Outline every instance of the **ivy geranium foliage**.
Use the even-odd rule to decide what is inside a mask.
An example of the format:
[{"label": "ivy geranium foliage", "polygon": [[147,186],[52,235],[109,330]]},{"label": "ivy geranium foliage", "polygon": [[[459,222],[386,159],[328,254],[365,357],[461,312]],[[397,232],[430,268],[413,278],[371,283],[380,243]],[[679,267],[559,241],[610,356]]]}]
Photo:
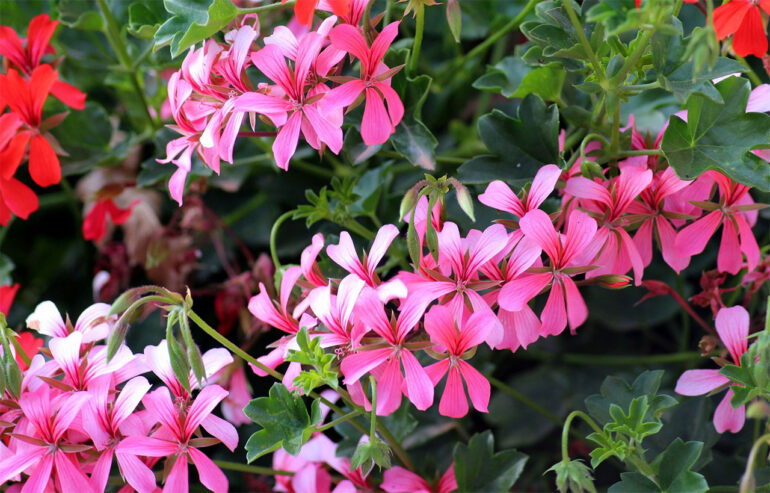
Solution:
[{"label": "ivy geranium foliage", "polygon": [[27,493],[113,491],[278,491],[300,493],[572,491],[651,492],[766,491],[770,486],[770,59],[768,48],[769,0],[447,0],[274,0],[0,0],[0,490]]}]

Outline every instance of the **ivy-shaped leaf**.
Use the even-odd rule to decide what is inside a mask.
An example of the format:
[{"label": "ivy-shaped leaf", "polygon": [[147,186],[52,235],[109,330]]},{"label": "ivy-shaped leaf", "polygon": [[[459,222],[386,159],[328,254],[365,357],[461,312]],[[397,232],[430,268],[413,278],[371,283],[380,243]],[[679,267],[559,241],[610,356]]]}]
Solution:
[{"label": "ivy-shaped leaf", "polygon": [[608,432],[620,433],[632,438],[638,442],[640,442],[647,436],[657,433],[661,429],[662,425],[661,421],[655,417],[651,420],[645,420],[649,409],[647,399],[649,398],[645,395],[633,399],[629,407],[628,415],[625,413],[621,407],[614,403],[610,405],[609,412],[614,421],[605,425],[604,429]]},{"label": "ivy-shaped leaf", "polygon": [[319,337],[310,338],[306,327],[302,327],[297,334],[296,340],[300,351],[290,350],[286,360],[296,362],[313,368],[311,369],[303,369],[294,381],[295,386],[300,387],[305,395],[324,384],[334,389],[338,387],[338,374],[332,368],[336,358],[335,354],[325,352],[321,346]]},{"label": "ivy-shaped leaf", "polygon": [[621,440],[615,440],[608,434],[595,432],[587,436],[588,439],[596,443],[598,446],[590,452],[591,462],[591,467],[595,469],[604,461],[614,456],[618,457],[621,461],[626,457],[627,444]]},{"label": "ivy-shaped leaf", "polygon": [[625,379],[615,376],[608,376],[604,381],[600,389],[600,395],[592,395],[585,399],[585,405],[591,416],[603,425],[613,420],[610,414],[610,404],[616,404],[622,409],[628,409],[635,398],[646,395],[650,416],[659,417],[667,409],[677,404],[676,400],[670,396],[663,394],[657,394],[663,374],[662,370],[642,372],[630,386]]},{"label": "ivy-shaped leaf", "polygon": [[455,464],[454,468],[459,492],[508,492],[520,475],[528,458],[527,455],[515,450],[507,450],[494,453],[494,438],[490,430],[472,436],[467,445],[459,443],[455,446],[453,454]]},{"label": "ivy-shaped leaf", "polygon": [[682,179],[692,180],[710,169],[716,170],[743,184],[765,191],[770,191],[770,164],[748,151],[770,147],[770,115],[746,112],[750,89],[748,80],[736,77],[730,77],[716,84],[716,88],[724,102],[716,102],[700,94],[692,94],[687,102],[688,118],[687,122],[677,116],[672,116],[662,141],[661,147],[669,163]]},{"label": "ivy-shaped leaf", "polygon": [[483,75],[472,84],[474,88],[499,93],[508,98],[522,98],[531,93],[537,94],[547,101],[560,101],[562,88],[565,79],[566,73],[561,64],[553,63],[532,69],[518,56],[511,56],[505,58],[494,66],[487,69],[487,73]]},{"label": "ivy-shaped leaf", "polygon": [[652,466],[657,469],[657,476],[659,485],[662,491],[671,492],[705,493],[709,488],[704,476],[690,470],[699,458],[704,444],[696,441],[683,442],[680,438],[676,438],[653,462]]},{"label": "ivy-shaped leaf", "polygon": [[302,397],[289,391],[282,383],[274,383],[270,390],[268,397],[262,397],[254,399],[244,408],[244,413],[262,429],[252,434],[245,446],[247,453],[247,461],[251,462],[261,456],[282,448],[292,455],[297,455],[321,419],[320,408],[320,401],[314,400],[309,415]]},{"label": "ivy-shaped leaf", "polygon": [[129,5],[128,11],[129,19],[129,23],[127,28],[130,33],[138,38],[149,39],[153,37],[160,27],[167,19],[167,14],[161,2],[155,1],[146,2],[144,1],[136,1]]},{"label": "ivy-shaped leaf", "polygon": [[170,44],[171,54],[174,58],[186,49],[199,41],[209,38],[228,24],[239,12],[238,8],[229,0],[164,0],[165,10],[173,16],[162,24],[155,34],[155,49]]}]

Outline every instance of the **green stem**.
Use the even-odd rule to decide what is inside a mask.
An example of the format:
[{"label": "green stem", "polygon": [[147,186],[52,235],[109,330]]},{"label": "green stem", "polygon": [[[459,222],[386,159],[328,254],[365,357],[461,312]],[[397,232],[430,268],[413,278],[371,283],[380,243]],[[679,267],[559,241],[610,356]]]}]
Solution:
[{"label": "green stem", "polygon": [[330,170],[302,160],[296,159],[291,159],[291,165],[295,168],[302,170],[320,177],[329,179],[334,177],[335,175],[334,171]]},{"label": "green stem", "polygon": [[749,455],[744,473],[741,479],[740,488],[740,493],[748,493],[754,491],[754,485],[753,472],[758,454],[761,446],[766,443],[770,445],[770,433],[769,433],[762,436],[754,442]]},{"label": "green stem", "polygon": [[602,429],[598,426],[592,418],[582,411],[575,410],[568,415],[563,425],[561,442],[562,450],[562,460],[566,462],[569,460],[568,447],[569,432],[571,423],[576,417],[580,417],[585,422],[597,433],[603,433]]},{"label": "green stem", "polygon": [[292,476],[295,474],[293,471],[279,470],[265,467],[255,466],[234,462],[218,460],[212,461],[218,466],[223,469],[248,473],[265,475],[284,476]]},{"label": "green stem", "polygon": [[611,136],[610,152],[610,156],[614,158],[618,155],[619,151],[620,119],[620,114],[621,106],[619,100],[617,106],[617,107],[613,116]]},{"label": "green stem", "polygon": [[761,85],[762,81],[750,65],[745,58],[741,57],[742,56],[735,55],[736,59],[743,65],[747,68],[747,74],[752,83],[756,86]]},{"label": "green stem", "polygon": [[238,8],[239,14],[261,13],[281,8],[282,7],[288,7],[293,6],[296,2],[295,0],[291,0],[284,3],[279,2],[261,6],[242,8]]},{"label": "green stem", "polygon": [[409,74],[414,75],[417,69],[423,36],[424,26],[424,3],[420,1],[415,9],[416,21],[416,28],[413,46],[410,56],[409,63]]},{"label": "green stem", "polygon": [[153,129],[157,127],[156,123],[149,111],[150,106],[147,100],[138,78],[138,72],[134,66],[120,35],[120,27],[106,4],[106,0],[97,0],[98,5],[104,19],[107,28],[105,34],[118,59],[119,62],[123,68],[130,71],[128,77],[134,90],[138,97],[143,108],[143,113]]},{"label": "green stem", "polygon": [[667,354],[643,356],[601,355],[573,354],[565,354],[560,358],[563,362],[571,364],[599,365],[608,366],[629,366],[649,364],[668,363],[698,361],[703,357],[697,352],[679,352]]},{"label": "green stem", "polygon": [[631,54],[625,61],[619,72],[614,76],[611,82],[615,87],[620,86],[625,80],[627,76],[635,67],[639,60],[644,54],[651,39],[655,32],[652,28],[644,31],[637,45]]},{"label": "green stem", "polygon": [[17,355],[20,356],[24,363],[28,366],[31,364],[31,360],[20,344],[15,336],[10,336],[9,338],[15,349]]},{"label": "green stem", "polygon": [[390,23],[391,13],[392,4],[393,0],[386,0],[386,4],[383,19],[383,25],[386,26]]},{"label": "green stem", "polygon": [[248,201],[231,212],[221,218],[222,222],[227,225],[233,225],[245,217],[251,212],[259,207],[267,201],[267,194],[263,193],[258,193]]},{"label": "green stem", "polygon": [[376,381],[371,374],[369,378],[371,390],[371,405],[372,409],[370,413],[370,432],[369,430],[370,443],[374,443],[375,437],[376,426],[377,422],[376,418],[377,400]]},{"label": "green stem", "polygon": [[462,57],[452,64],[451,71],[455,72],[457,68],[463,66],[468,60],[476,57],[483,53],[490,47],[510,32],[518,28],[527,16],[534,8],[539,0],[530,0],[520,12],[517,16],[512,19],[500,29],[486,39]]},{"label": "green stem", "polygon": [[562,3],[578,36],[580,43],[592,66],[597,77],[601,83],[606,83],[607,78],[597,57],[584,33],[583,28],[572,6],[571,1],[567,0]]},{"label": "green stem", "polygon": [[360,236],[369,240],[373,240],[377,234],[367,228],[354,219],[350,218],[340,225],[346,228]]},{"label": "green stem", "polygon": [[620,151],[617,153],[617,157],[645,156],[663,156],[664,154],[662,150],[656,149],[646,149],[642,150],[636,150]]},{"label": "green stem", "polygon": [[503,382],[491,376],[487,376],[487,378],[492,385],[516,399],[545,417],[556,424],[560,426],[564,423],[561,419],[525,395],[509,386]]},{"label": "green stem", "polygon": [[271,257],[277,272],[281,267],[281,265],[277,255],[276,246],[276,241],[278,230],[284,221],[292,217],[295,211],[288,211],[280,216],[273,225],[271,229],[269,243]]},{"label": "green stem", "polygon": [[330,429],[339,424],[350,420],[360,415],[364,412],[362,409],[357,409],[340,417],[328,423],[318,427],[316,431],[321,432]]}]

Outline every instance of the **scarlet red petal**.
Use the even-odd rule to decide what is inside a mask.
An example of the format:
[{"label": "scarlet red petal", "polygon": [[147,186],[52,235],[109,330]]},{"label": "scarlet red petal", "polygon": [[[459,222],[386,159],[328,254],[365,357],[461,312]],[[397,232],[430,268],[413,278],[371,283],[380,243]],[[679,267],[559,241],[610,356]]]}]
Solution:
[{"label": "scarlet red petal", "polygon": [[140,201],[138,199],[132,202],[128,207],[124,209],[118,208],[112,200],[108,199],[106,201],[107,210],[114,224],[119,225],[124,224],[130,217],[133,209]]},{"label": "scarlet red petal", "polygon": [[28,216],[38,208],[38,199],[35,193],[27,186],[14,178],[7,180],[0,179],[0,200],[17,216],[26,220]]},{"label": "scarlet red petal", "polygon": [[49,51],[49,41],[55,30],[58,24],[57,20],[51,20],[48,14],[41,14],[32,19],[29,24],[27,38],[27,50],[31,67],[36,67],[40,62],[44,54]]},{"label": "scarlet red petal", "polygon": [[100,200],[94,205],[84,218],[82,229],[84,240],[97,242],[101,240],[105,233],[107,209],[105,202]]},{"label": "scarlet red petal", "polygon": [[[23,47],[22,42],[15,31],[11,27],[5,26],[0,26],[0,55],[4,56],[15,65],[23,70],[26,69],[26,54]],[[0,106],[0,110],[2,110],[2,106]]]},{"label": "scarlet red petal", "polygon": [[0,179],[9,179],[14,175],[24,156],[30,136],[29,132],[21,132],[16,135],[0,153]]},{"label": "scarlet red petal", "polygon": [[61,169],[58,157],[48,141],[42,135],[35,135],[30,142],[29,171],[32,178],[39,186],[44,187],[56,184],[61,181]]},{"label": "scarlet red petal", "polygon": [[734,33],[738,30],[748,9],[751,9],[751,3],[746,0],[735,0],[725,3],[713,11],[714,23],[714,27],[718,39],[721,40]]},{"label": "scarlet red petal", "polygon": [[35,127],[39,126],[42,113],[43,106],[54,83],[58,78],[58,74],[50,65],[39,65],[32,73],[28,86],[30,101],[27,103],[31,106],[26,110],[30,112],[32,120],[28,121],[30,125]]},{"label": "scarlet red petal", "polygon": [[56,81],[51,88],[51,94],[68,106],[77,110],[83,110],[85,107],[86,94],[75,87],[63,81]]},{"label": "scarlet red petal", "polygon": [[753,55],[760,58],[768,52],[768,43],[761,14],[758,7],[752,6],[747,10],[742,22],[737,30],[733,39],[733,48],[736,54],[744,57],[749,55]]},{"label": "scarlet red petal", "polygon": [[312,19],[315,11],[318,0],[297,0],[295,7],[295,14],[298,21],[302,24],[306,26],[311,27],[312,23]]},{"label": "scarlet red petal", "polygon": [[0,286],[0,313],[7,314],[13,301],[14,297],[20,286],[17,282],[16,284],[10,285]]}]

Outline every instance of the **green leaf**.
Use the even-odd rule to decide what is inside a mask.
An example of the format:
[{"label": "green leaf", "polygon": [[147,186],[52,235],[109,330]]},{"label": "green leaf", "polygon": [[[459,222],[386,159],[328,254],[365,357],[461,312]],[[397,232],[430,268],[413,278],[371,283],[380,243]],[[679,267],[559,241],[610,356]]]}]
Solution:
[{"label": "green leaf", "polygon": [[391,141],[395,149],[414,165],[429,170],[435,170],[435,150],[438,145],[438,141],[428,128],[419,120],[412,117],[404,117],[397,127],[395,132],[391,137]]},{"label": "green leaf", "polygon": [[619,34],[637,28],[648,18],[647,9],[637,9],[634,0],[605,0],[596,4],[587,11],[586,18],[589,22],[593,22],[602,23],[607,29],[607,35]]},{"label": "green leaf", "polygon": [[708,484],[703,476],[690,470],[699,458],[704,443],[695,441],[684,442],[678,437],[667,447],[665,451],[656,458],[652,465],[657,468],[658,472],[657,476],[660,487],[664,491],[688,493],[702,493],[708,491]]},{"label": "green leaf", "polygon": [[496,453],[494,451],[494,438],[490,430],[472,436],[467,445],[458,442],[454,449],[453,456],[455,463],[455,473],[459,492],[508,492],[520,475],[528,458],[527,455],[515,450],[507,450]]},{"label": "green leaf", "polygon": [[5,285],[10,285],[14,283],[11,276],[15,266],[12,260],[7,256],[1,253],[0,254],[0,286]]},{"label": "green leaf", "polygon": [[364,476],[368,475],[375,464],[381,468],[389,469],[391,466],[391,451],[387,444],[375,436],[373,441],[361,441],[358,445],[351,459],[351,466],[350,470],[352,471],[361,467]]},{"label": "green leaf", "polygon": [[274,383],[269,392],[269,396],[254,399],[244,408],[244,412],[248,417],[263,428],[251,436],[245,445],[248,462],[283,447],[290,455],[297,455],[302,446],[312,433],[314,426],[302,397],[290,392],[282,383]]},{"label": "green leaf", "polygon": [[562,461],[551,467],[547,472],[553,471],[556,475],[556,485],[560,493],[566,493],[570,491],[574,493],[584,493],[582,492],[596,493],[596,489],[594,485],[591,469],[579,460],[573,460],[566,462]]},{"label": "green leaf", "polygon": [[[122,153],[129,151],[127,147],[117,146],[111,147],[110,143],[113,135],[113,128],[106,110],[98,103],[91,101],[87,101],[85,110],[70,112],[60,125],[53,128],[51,132],[60,144],[69,155],[62,158],[62,162],[68,164],[66,174],[78,173],[92,170],[92,166],[115,163],[126,156]],[[130,143],[131,139],[125,139]]]},{"label": "green leaf", "polygon": [[518,56],[511,56],[505,58],[493,67],[488,68],[487,72],[473,83],[474,88],[499,93],[509,98],[522,98],[531,93],[537,94],[547,101],[560,101],[560,96],[566,73],[560,63],[553,63],[532,69]]},{"label": "green leaf", "polygon": [[157,49],[170,43],[171,53],[174,58],[183,51],[199,41],[209,38],[228,24],[239,12],[230,0],[164,0],[164,6],[167,12],[174,15],[162,24],[155,34],[155,45]]},{"label": "green leaf", "polygon": [[662,424],[658,419],[653,417],[653,421],[644,421],[649,409],[647,399],[649,398],[645,395],[632,399],[627,416],[619,405],[613,403],[610,405],[609,412],[614,421],[605,425],[605,430],[611,432],[622,433],[632,438],[640,443],[645,437],[660,431]]},{"label": "green leaf", "polygon": [[589,414],[603,425],[612,421],[610,410],[611,404],[616,404],[622,409],[628,409],[635,398],[642,396],[647,396],[649,408],[648,414],[659,417],[663,411],[675,405],[677,401],[670,396],[657,394],[663,374],[662,370],[642,372],[630,386],[623,378],[616,376],[608,376],[601,385],[600,395],[593,395],[586,398],[585,404]]},{"label": "green leaf", "polygon": [[716,170],[743,184],[765,191],[770,191],[770,164],[748,151],[753,149],[768,148],[770,141],[770,115],[745,112],[750,90],[748,80],[731,77],[720,82],[716,87],[724,102],[716,102],[700,94],[692,94],[687,102],[688,122],[673,115],[663,138],[661,147],[670,164],[682,179],[692,180],[709,169]]},{"label": "green leaf", "polygon": [[63,24],[71,28],[86,30],[104,30],[104,22],[95,1],[91,0],[59,0],[56,5],[59,15],[58,20]]},{"label": "green leaf", "polygon": [[594,469],[599,466],[602,462],[614,456],[618,457],[621,460],[625,459],[627,451],[627,447],[626,443],[620,440],[614,440],[611,436],[606,433],[602,433],[594,432],[587,436],[588,439],[599,445],[590,452],[591,461],[591,465]]},{"label": "green leaf", "polygon": [[627,493],[631,492],[636,493],[660,493],[660,488],[652,481],[640,473],[636,472],[626,472],[621,474],[621,481],[612,485],[608,490],[608,493]]},{"label": "green leaf", "polygon": [[159,28],[167,19],[166,11],[163,7],[162,3],[158,1],[152,1],[148,2],[142,1],[137,1],[129,5],[128,11],[129,21],[127,29],[133,35],[139,38],[150,39],[155,35]]}]

